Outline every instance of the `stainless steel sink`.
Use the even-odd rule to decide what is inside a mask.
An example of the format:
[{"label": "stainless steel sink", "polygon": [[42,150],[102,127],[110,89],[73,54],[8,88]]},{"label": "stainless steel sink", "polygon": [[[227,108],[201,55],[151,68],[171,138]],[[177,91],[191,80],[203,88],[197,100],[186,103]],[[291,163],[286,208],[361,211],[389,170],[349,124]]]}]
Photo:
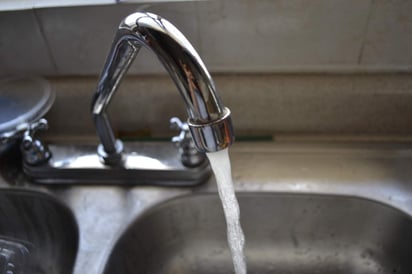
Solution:
[{"label": "stainless steel sink", "polygon": [[20,190],[2,189],[0,192],[0,273],[58,274],[72,273],[78,245],[78,230],[77,225],[71,211],[57,200],[49,195],[32,191]]},{"label": "stainless steel sink", "polygon": [[[246,237],[246,253],[249,273],[309,274],[390,273],[412,273],[412,219],[401,211],[380,203],[365,199],[350,197],[330,195],[263,193],[244,193],[239,195],[242,223]],[[220,203],[216,194],[194,194],[173,199],[153,207],[131,224],[116,244],[105,267],[104,273],[128,274],[133,273],[201,273],[225,274],[234,272],[226,241],[226,228]]]},{"label": "stainless steel sink", "polygon": [[[246,236],[246,252],[249,274],[264,273],[287,274],[408,274],[412,273],[412,169],[412,144],[384,143],[369,144],[361,143],[304,144],[296,143],[238,143],[230,148],[234,185],[239,194],[242,223]],[[14,260],[26,258],[27,274],[69,274],[117,274],[234,273],[226,241],[226,229],[213,175],[205,184],[192,188],[112,185],[41,186],[30,182],[21,173],[18,160],[8,155],[0,157],[0,247],[12,244],[19,251]],[[0,248],[0,265],[3,259]]]}]

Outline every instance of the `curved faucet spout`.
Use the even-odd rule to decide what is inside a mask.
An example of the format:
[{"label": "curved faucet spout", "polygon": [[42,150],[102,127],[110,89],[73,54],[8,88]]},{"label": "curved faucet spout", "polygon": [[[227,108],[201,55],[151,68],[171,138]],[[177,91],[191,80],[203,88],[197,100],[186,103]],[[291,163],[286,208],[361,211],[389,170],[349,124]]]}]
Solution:
[{"label": "curved faucet spout", "polygon": [[126,17],[120,25],[118,29],[98,83],[97,90],[92,101],[92,111],[96,128],[101,142],[98,152],[107,165],[116,164],[121,160],[122,143],[115,139],[106,111],[111,99],[128,69],[142,46],[147,48],[155,54],[173,79],[184,101],[189,117],[188,122],[193,139],[198,150],[202,152],[212,152],[226,148],[232,143],[234,138],[229,109],[223,105],[217,93],[213,80],[199,56],[190,43],[179,30],[166,20],[152,13],[137,12]]}]

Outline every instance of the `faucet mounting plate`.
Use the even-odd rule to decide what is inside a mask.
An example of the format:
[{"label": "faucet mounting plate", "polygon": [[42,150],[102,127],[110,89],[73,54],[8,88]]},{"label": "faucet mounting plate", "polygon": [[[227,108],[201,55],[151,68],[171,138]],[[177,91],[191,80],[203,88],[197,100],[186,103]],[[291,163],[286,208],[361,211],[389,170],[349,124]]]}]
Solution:
[{"label": "faucet mounting plate", "polygon": [[210,175],[210,168],[207,161],[196,167],[187,167],[182,164],[179,156],[178,149],[173,144],[164,142],[124,142],[123,160],[116,166],[109,166],[102,164],[97,154],[95,145],[48,145],[53,156],[47,163],[36,165],[32,165],[25,163],[23,167],[26,174],[33,182],[47,184],[100,184],[104,183],[109,184],[151,185],[172,186],[194,186],[206,181]]}]

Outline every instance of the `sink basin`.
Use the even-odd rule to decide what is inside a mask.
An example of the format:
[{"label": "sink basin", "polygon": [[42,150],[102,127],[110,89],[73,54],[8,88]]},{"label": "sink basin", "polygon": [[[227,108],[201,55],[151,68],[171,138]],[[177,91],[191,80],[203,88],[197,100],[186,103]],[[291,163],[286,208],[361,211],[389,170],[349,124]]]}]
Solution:
[{"label": "sink basin", "polygon": [[29,191],[17,190],[0,190],[0,273],[4,273],[59,274],[72,273],[74,263],[78,245],[78,232],[77,225],[70,210],[55,199],[46,194]]},{"label": "sink basin", "polygon": [[[391,207],[372,201],[353,197],[317,195],[266,193],[246,193],[238,195],[241,211],[241,221],[246,237],[246,254],[249,273],[309,274],[390,273],[412,273],[412,219],[407,215]],[[199,194],[177,198],[156,206],[138,218],[120,237],[111,254],[105,268],[104,273],[128,274],[133,273],[201,273],[225,274],[234,272],[226,241],[226,229],[221,206],[216,194]]]}]

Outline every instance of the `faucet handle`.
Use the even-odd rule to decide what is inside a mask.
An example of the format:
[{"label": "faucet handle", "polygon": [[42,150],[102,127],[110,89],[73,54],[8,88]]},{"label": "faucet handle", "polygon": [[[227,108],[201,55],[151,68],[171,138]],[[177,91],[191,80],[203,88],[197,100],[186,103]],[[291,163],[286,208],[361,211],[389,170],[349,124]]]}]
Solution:
[{"label": "faucet handle", "polygon": [[182,121],[176,117],[172,117],[170,120],[170,127],[175,130],[179,130],[180,131],[179,135],[172,137],[171,141],[179,148],[180,157],[181,157],[182,164],[188,167],[195,167],[200,165],[207,159],[204,153],[199,152],[196,148],[187,123]]},{"label": "faucet handle", "polygon": [[46,119],[43,118],[38,121],[31,124],[26,124],[26,129],[23,134],[23,139],[21,145],[21,150],[23,154],[24,161],[31,165],[35,165],[43,163],[49,160],[51,156],[51,154],[47,146],[43,144],[43,142],[39,139],[34,137],[35,133],[39,130],[48,130],[48,123]]},{"label": "faucet handle", "polygon": [[180,131],[179,135],[172,137],[172,142],[177,145],[182,144],[180,143],[184,142],[191,141],[187,139],[191,138],[191,136],[187,136],[188,131],[189,133],[189,128],[187,123],[183,122],[177,117],[172,117],[170,120],[170,128],[177,131]]}]

